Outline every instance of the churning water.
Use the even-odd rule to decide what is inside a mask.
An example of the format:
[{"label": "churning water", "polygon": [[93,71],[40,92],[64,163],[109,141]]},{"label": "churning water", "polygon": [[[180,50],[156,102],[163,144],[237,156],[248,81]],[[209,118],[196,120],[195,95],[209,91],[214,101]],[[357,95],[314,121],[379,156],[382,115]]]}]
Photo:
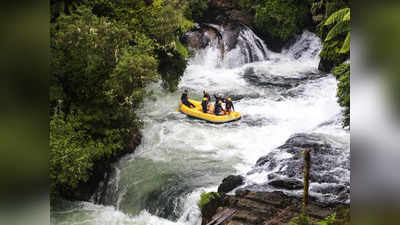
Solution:
[{"label": "churning water", "polygon": [[[294,44],[280,54],[269,51],[258,37],[249,28],[240,32],[238,43],[235,48],[221,56],[221,51],[212,45],[199,51],[192,57],[179,85],[179,91],[172,93],[164,92],[158,84],[153,85],[154,95],[146,99],[140,113],[145,124],[143,130],[143,142],[134,154],[128,155],[115,164],[112,178],[107,185],[107,193],[103,205],[86,202],[76,202],[60,201],[52,211],[51,224],[142,224],[146,225],[177,224],[201,224],[200,212],[196,204],[202,191],[215,191],[225,176],[232,174],[240,174],[245,176],[246,184],[240,188],[252,187],[266,182],[271,171],[266,167],[254,166],[259,157],[272,153],[278,163],[292,156],[288,153],[276,149],[283,144],[294,134],[317,134],[335,144],[337,160],[325,165],[322,172],[328,176],[332,173],[337,178],[323,183],[311,183],[311,193],[318,197],[323,201],[334,200],[337,196],[318,191],[325,186],[340,185],[348,188],[350,180],[349,155],[349,132],[340,127],[341,109],[336,100],[336,79],[331,75],[324,75],[317,70],[321,45],[319,38],[306,30]],[[203,90],[207,89],[211,93],[220,93],[233,98],[235,110],[241,112],[243,116],[241,120],[233,123],[215,125],[199,120],[192,119],[176,111],[180,94],[183,89],[188,89],[190,98],[201,99]],[[259,185],[258,189],[270,191],[270,187]]]}]

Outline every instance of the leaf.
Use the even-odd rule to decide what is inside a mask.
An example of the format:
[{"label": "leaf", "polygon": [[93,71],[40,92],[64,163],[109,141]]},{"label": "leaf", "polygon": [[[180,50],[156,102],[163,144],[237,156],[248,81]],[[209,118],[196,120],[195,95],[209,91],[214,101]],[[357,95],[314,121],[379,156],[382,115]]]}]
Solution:
[{"label": "leaf", "polygon": [[328,41],[332,39],[345,32],[351,31],[350,30],[350,24],[347,20],[347,22],[340,22],[335,25],[328,33],[326,38],[325,41]]},{"label": "leaf", "polygon": [[350,50],[350,44],[351,40],[350,42],[351,36],[349,31],[344,42],[340,51],[340,53],[344,54],[349,52]]},{"label": "leaf", "polygon": [[343,21],[350,21],[350,11],[343,17]]},{"label": "leaf", "polygon": [[336,23],[340,21],[344,21],[344,17],[347,16],[348,13],[350,18],[350,8],[344,8],[335,12],[329,16],[329,17],[324,24],[326,26]]},{"label": "leaf", "polygon": [[189,57],[189,55],[187,49],[183,45],[177,38],[175,41],[175,50],[185,58],[185,59]]}]

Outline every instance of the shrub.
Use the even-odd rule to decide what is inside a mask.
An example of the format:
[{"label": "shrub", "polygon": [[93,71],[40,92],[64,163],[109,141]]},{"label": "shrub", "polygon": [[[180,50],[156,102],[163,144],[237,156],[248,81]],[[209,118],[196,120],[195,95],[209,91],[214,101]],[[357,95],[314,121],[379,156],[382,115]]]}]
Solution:
[{"label": "shrub", "polygon": [[312,223],[311,218],[305,213],[304,212],[300,213],[297,217],[292,218],[292,219],[289,223],[289,225],[312,225]]},{"label": "shrub", "polygon": [[204,13],[207,10],[208,6],[207,0],[189,0],[186,8],[184,13],[185,17],[193,21],[200,21],[203,19]]},{"label": "shrub", "polygon": [[335,225],[337,224],[336,217],[336,213],[334,213],[331,215],[326,217],[325,219],[318,222],[317,225]]},{"label": "shrub", "polygon": [[254,19],[255,25],[257,29],[264,35],[284,41],[286,41],[303,30],[307,24],[307,22],[310,18],[310,13],[309,2],[304,0],[266,0],[261,3],[257,7],[253,7],[257,10]]}]

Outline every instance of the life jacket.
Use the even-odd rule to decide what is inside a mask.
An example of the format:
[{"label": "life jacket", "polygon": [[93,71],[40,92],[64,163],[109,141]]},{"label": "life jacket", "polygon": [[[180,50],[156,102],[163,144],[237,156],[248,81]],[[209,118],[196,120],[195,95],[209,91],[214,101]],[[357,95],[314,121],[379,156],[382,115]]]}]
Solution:
[{"label": "life jacket", "polygon": [[207,98],[208,99],[208,103],[211,99],[211,98],[209,94],[204,94],[203,98]]},{"label": "life jacket", "polygon": [[183,93],[181,97],[181,101],[183,102],[187,102],[188,98],[187,94],[185,93]]},{"label": "life jacket", "polygon": [[207,112],[208,101],[204,101],[203,99],[202,104],[202,109],[203,113],[207,113],[208,111]]},{"label": "life jacket", "polygon": [[216,103],[218,104],[215,105],[215,114],[218,115],[221,113],[222,108],[221,104]]},{"label": "life jacket", "polygon": [[225,104],[226,108],[226,110],[231,110],[232,107],[233,109],[233,103],[231,101],[227,100],[225,102],[226,106]]}]

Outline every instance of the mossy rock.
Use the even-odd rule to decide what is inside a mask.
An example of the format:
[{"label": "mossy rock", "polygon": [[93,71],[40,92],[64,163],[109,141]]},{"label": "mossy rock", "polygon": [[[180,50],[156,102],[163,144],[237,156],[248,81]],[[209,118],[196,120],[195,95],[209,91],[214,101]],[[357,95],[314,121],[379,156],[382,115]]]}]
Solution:
[{"label": "mossy rock", "polygon": [[212,218],[216,213],[218,208],[224,205],[224,201],[222,195],[216,192],[203,192],[201,195],[200,199],[197,204],[201,211],[202,216],[203,220],[202,224],[207,224]]},{"label": "mossy rock", "polygon": [[200,197],[200,199],[197,203],[198,207],[201,209],[206,205],[210,203],[211,201],[216,200],[221,198],[221,195],[217,192],[203,192]]}]

